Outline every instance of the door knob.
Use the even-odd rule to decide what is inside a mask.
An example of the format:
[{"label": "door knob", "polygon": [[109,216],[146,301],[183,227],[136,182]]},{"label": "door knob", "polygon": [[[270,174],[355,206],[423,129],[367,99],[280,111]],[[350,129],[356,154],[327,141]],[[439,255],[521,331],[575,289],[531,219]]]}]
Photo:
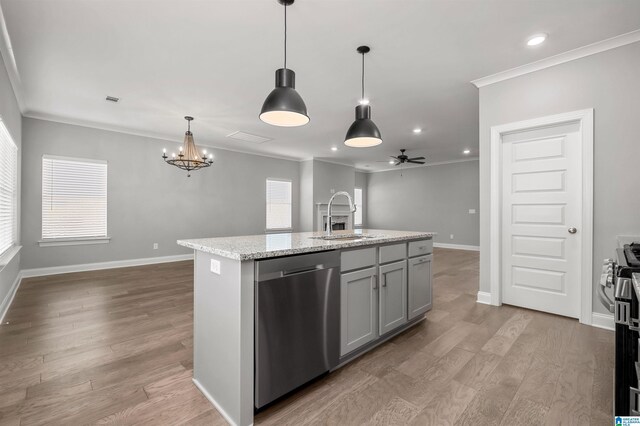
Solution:
[{"label": "door knob", "polygon": [[574,227],[570,227],[568,230],[569,233],[571,234],[575,234],[577,231],[578,230]]}]

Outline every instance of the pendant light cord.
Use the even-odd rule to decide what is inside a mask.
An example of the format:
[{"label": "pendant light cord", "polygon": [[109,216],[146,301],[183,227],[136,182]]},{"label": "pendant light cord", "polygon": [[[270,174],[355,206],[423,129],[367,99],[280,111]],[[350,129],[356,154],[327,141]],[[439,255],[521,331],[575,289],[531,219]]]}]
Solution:
[{"label": "pendant light cord", "polygon": [[362,53],[362,94],[361,99],[364,100],[365,96],[365,53]]},{"label": "pendant light cord", "polygon": [[285,1],[284,6],[284,67],[286,70],[287,66],[287,4]]}]

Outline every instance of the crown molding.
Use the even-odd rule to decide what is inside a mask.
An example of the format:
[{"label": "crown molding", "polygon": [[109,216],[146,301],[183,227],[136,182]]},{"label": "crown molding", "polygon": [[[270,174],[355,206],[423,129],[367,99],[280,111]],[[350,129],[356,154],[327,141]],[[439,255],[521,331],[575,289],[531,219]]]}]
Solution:
[{"label": "crown molding", "polygon": [[[479,157],[473,157],[469,158],[454,160],[444,161],[438,162],[426,163],[423,165],[415,165],[408,168],[402,169],[404,171],[426,167],[442,165],[462,163],[466,162],[477,161],[479,160]],[[387,168],[379,170],[368,170],[356,169],[359,171],[370,174],[391,171],[395,171],[400,170],[395,166],[391,168]]]},{"label": "crown molding", "polygon": [[640,41],[640,29],[571,50],[534,62],[470,81],[478,88],[483,87],[520,76],[571,61],[613,49]]},{"label": "crown molding", "polygon": [[[175,137],[157,133],[134,130],[106,124],[74,119],[50,114],[31,111],[28,111],[22,115],[28,118],[94,129],[148,138],[179,144],[183,141]],[[222,147],[208,143],[199,138],[198,146],[217,150],[226,151],[256,156],[276,159],[296,162],[301,161],[298,158],[278,155],[261,153],[245,150],[233,149],[226,147]]]}]

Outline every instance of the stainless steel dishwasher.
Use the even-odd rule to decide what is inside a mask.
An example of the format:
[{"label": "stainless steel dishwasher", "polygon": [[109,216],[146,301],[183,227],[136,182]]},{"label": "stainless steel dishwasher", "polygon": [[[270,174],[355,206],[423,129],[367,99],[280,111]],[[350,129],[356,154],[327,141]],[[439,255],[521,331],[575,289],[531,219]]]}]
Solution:
[{"label": "stainless steel dishwasher", "polygon": [[256,261],[255,310],[255,407],[260,408],[338,365],[340,336],[340,255],[337,250],[310,254]]}]

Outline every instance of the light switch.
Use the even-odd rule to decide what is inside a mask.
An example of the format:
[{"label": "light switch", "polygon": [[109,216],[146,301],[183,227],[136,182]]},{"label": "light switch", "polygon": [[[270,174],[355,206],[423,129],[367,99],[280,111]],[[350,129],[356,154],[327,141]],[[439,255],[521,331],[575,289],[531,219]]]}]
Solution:
[{"label": "light switch", "polygon": [[211,272],[216,274],[220,275],[220,261],[215,259],[211,259],[210,268]]},{"label": "light switch", "polygon": [[468,213],[471,214],[475,214],[476,212],[476,210],[474,209],[469,209]]}]

